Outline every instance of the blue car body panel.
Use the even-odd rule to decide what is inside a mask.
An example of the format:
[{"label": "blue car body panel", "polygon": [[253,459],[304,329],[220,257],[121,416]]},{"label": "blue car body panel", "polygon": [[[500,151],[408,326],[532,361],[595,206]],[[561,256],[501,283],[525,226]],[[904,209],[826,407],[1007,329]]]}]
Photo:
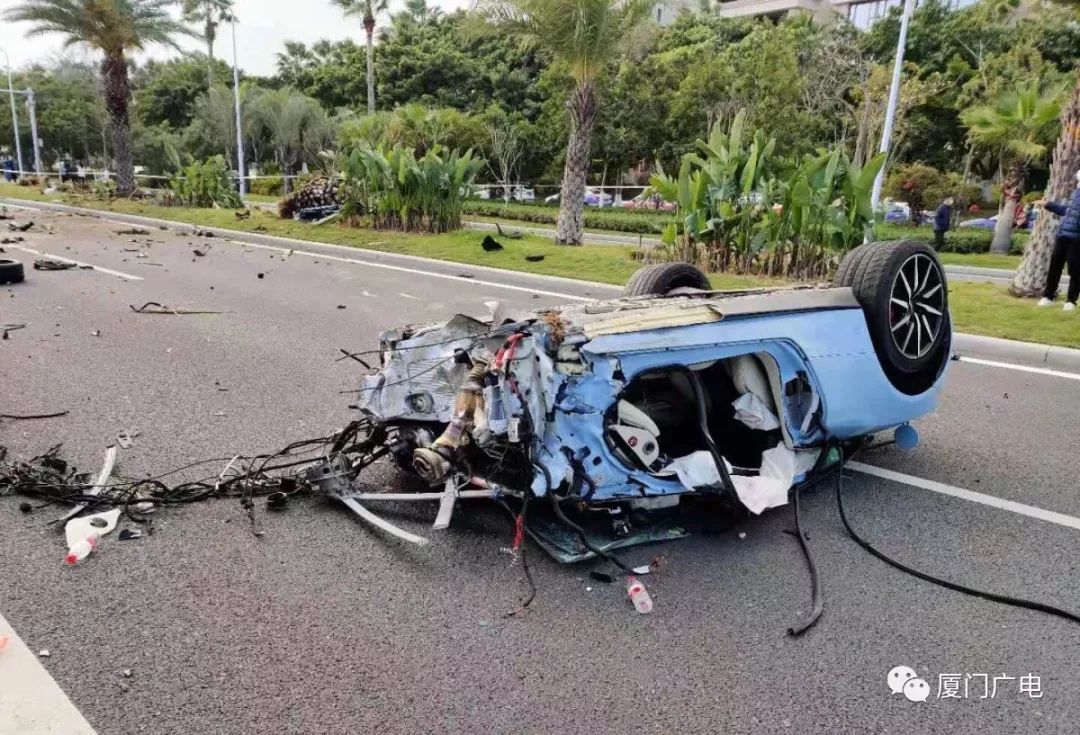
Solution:
[{"label": "blue car body panel", "polygon": [[[672,365],[693,365],[746,354],[767,353],[776,361],[783,384],[804,375],[820,398],[820,412],[806,435],[799,430],[799,422],[788,416],[793,448],[819,446],[827,439],[850,439],[870,434],[920,418],[936,408],[942,378],[928,391],[914,396],[898,392],[881,369],[861,309],[853,308],[737,317],[709,323],[595,337],[584,345],[581,353],[591,366],[585,375],[566,377],[554,387],[559,403],[543,440],[542,459],[552,476],[560,477],[571,471],[567,448],[582,463],[596,487],[589,499],[598,501],[686,492],[676,479],[667,480],[642,471],[630,470],[612,451],[604,437],[606,412],[633,377],[649,370]],[[542,495],[546,492],[547,477],[535,476],[532,491]]]}]

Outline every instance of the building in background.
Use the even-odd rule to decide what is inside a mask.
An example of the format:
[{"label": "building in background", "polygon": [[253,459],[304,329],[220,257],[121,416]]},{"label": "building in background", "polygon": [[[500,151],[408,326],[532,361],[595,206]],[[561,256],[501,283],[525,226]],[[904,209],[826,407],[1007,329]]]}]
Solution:
[{"label": "building in background", "polygon": [[[857,27],[865,29],[887,14],[891,8],[903,6],[903,0],[730,0],[716,5],[719,16],[731,18],[753,16],[766,16],[779,17],[792,13],[808,13],[820,21],[825,21],[831,18],[844,17]],[[974,3],[978,0],[950,0],[950,5],[955,8],[965,7]]]}]

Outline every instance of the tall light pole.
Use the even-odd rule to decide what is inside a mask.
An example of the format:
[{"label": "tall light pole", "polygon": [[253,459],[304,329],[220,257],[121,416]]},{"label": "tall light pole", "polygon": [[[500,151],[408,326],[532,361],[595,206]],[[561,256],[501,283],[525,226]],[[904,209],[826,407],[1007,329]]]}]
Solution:
[{"label": "tall light pole", "polygon": [[234,92],[234,101],[236,124],[237,146],[237,158],[239,182],[239,192],[241,196],[247,193],[247,184],[245,176],[245,167],[243,141],[238,67],[236,37],[236,20],[234,15],[231,19],[233,53],[234,59],[233,70]]},{"label": "tall light pole", "polygon": [[7,80],[12,116],[13,131],[20,175],[24,170],[23,160],[18,122],[17,109],[10,65],[10,59],[5,49],[0,50],[4,54],[7,73]]},{"label": "tall light pole", "polygon": [[[916,0],[905,0],[902,16],[888,104],[883,127],[881,143],[879,151],[888,155],[894,124],[896,108],[898,104],[903,63],[906,47],[906,41],[910,19],[915,9]],[[874,181],[871,197],[872,208],[876,210],[879,206],[886,166],[883,165]]]},{"label": "tall light pole", "polygon": [[26,98],[26,102],[32,138],[32,147],[34,159],[34,167],[35,173],[39,175],[43,174],[43,170],[42,161],[40,153],[40,142],[37,125],[36,114],[36,99],[33,90],[28,87],[25,92]]}]

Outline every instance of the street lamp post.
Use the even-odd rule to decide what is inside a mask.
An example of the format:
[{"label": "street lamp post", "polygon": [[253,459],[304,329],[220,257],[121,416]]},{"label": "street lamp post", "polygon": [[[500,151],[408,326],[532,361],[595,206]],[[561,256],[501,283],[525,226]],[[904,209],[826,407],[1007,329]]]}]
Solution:
[{"label": "street lamp post", "polygon": [[31,131],[35,173],[39,175],[43,174],[43,170],[42,161],[40,153],[40,140],[38,135],[38,131],[36,117],[36,99],[33,90],[28,87],[25,92],[26,96],[26,103]]},{"label": "street lamp post", "polygon": [[[906,42],[910,20],[915,8],[916,0],[905,0],[904,8],[902,13],[896,55],[890,89],[890,93],[883,127],[880,152],[885,154],[889,152],[894,124],[896,108],[898,104],[903,63],[906,47]],[[879,205],[885,172],[885,166],[881,167],[874,182],[871,197],[872,208],[876,211]]]},{"label": "street lamp post", "polygon": [[245,174],[245,168],[240,97],[236,39],[236,19],[232,17],[232,40],[234,61],[233,68],[234,94],[234,101],[236,124],[237,148],[237,158],[239,182],[239,192],[242,196],[247,193],[247,184]]},{"label": "street lamp post", "polygon": [[4,54],[7,73],[7,79],[12,117],[13,130],[17,155],[18,166],[20,173],[24,171],[22,152],[18,122],[17,109],[10,65],[10,59],[6,50],[0,48],[0,53]]}]

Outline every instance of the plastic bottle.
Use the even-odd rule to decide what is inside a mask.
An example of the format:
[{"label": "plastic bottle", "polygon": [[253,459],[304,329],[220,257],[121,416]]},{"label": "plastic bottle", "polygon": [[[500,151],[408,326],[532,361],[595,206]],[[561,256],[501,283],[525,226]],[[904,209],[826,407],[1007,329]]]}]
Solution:
[{"label": "plastic bottle", "polygon": [[98,544],[99,538],[96,534],[91,534],[83,541],[77,543],[72,546],[65,558],[65,563],[69,565],[73,565],[86,558],[91,552],[95,550]]},{"label": "plastic bottle", "polygon": [[642,614],[646,614],[651,612],[653,608],[653,603],[644,585],[634,576],[628,576],[627,592],[638,613]]}]

